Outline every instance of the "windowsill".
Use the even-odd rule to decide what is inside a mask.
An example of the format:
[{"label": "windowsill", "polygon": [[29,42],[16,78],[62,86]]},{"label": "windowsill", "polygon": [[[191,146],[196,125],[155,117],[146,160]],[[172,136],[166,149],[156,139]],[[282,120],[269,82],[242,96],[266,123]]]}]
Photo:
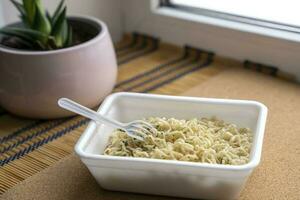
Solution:
[{"label": "windowsill", "polygon": [[218,27],[231,29],[243,32],[245,32],[257,34],[264,36],[280,39],[286,40],[294,42],[299,42],[300,44],[300,34],[268,28],[237,22],[226,20],[210,17],[196,14],[190,13],[172,8],[162,7],[158,7],[157,4],[153,4],[152,7],[152,11],[156,14],[172,17],[184,20],[201,23],[216,26]]}]

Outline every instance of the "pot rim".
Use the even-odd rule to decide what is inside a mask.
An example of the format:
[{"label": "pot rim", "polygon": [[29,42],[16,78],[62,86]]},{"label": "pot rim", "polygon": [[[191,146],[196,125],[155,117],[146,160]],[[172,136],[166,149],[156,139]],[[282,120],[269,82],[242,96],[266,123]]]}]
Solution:
[{"label": "pot rim", "polygon": [[92,26],[96,26],[93,24],[97,24],[99,29],[99,33],[96,36],[89,40],[85,42],[69,47],[60,49],[44,51],[29,51],[18,49],[11,48],[3,46],[4,45],[0,46],[0,52],[8,53],[18,55],[50,55],[64,53],[84,48],[92,45],[96,43],[104,38],[108,31],[106,24],[102,21],[97,18],[89,16],[81,15],[72,15],[67,17],[70,19],[86,21],[90,21]]}]

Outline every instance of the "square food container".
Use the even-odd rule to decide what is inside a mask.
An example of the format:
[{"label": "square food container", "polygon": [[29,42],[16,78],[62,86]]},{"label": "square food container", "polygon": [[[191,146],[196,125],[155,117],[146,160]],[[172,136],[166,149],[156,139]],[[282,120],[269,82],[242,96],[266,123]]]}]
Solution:
[{"label": "square food container", "polygon": [[160,117],[173,117],[179,119],[188,119],[214,116],[227,122],[233,123],[241,127],[248,127],[252,129],[254,135],[253,140],[249,163],[237,166],[179,161],[142,158],[122,157],[102,155],[108,143],[109,137],[114,129],[104,124],[98,124],[94,122],[90,122],[87,128],[75,146],[75,150],[102,188],[109,190],[130,192],[191,198],[204,199],[236,199],[244,186],[249,176],[260,161],[267,111],[267,107],[256,101],[203,98],[131,93],[114,93],[106,98],[100,107],[98,112],[104,116],[118,120],[122,122],[129,122],[133,120],[146,118],[151,116]]}]

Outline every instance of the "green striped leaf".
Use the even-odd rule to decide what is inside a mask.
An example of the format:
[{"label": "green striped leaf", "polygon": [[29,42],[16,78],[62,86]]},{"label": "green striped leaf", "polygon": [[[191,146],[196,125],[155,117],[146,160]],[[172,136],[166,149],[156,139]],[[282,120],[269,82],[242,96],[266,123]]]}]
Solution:
[{"label": "green striped leaf", "polygon": [[10,0],[14,5],[16,7],[20,14],[19,17],[23,23],[24,25],[29,27],[28,19],[27,19],[25,10],[22,4],[14,0]]},{"label": "green striped leaf", "polygon": [[23,3],[24,9],[26,13],[28,23],[30,26],[31,27],[33,25],[36,11],[36,7],[35,4],[40,4],[40,0],[23,0]]},{"label": "green striped leaf", "polygon": [[68,26],[68,35],[67,40],[65,45],[68,46],[72,46],[73,42],[73,30],[71,26]]},{"label": "green striped leaf", "polygon": [[54,13],[51,22],[52,20],[52,25],[56,23],[56,21],[63,10],[64,0],[61,0],[59,5],[57,7]]},{"label": "green striped leaf", "polygon": [[25,10],[22,4],[14,0],[10,0],[18,10],[22,16],[25,16],[26,14]]},{"label": "green striped leaf", "polygon": [[10,36],[17,37],[25,40],[30,41],[32,42],[37,40],[46,41],[48,40],[48,36],[45,34],[41,33],[41,32],[30,29],[24,28],[10,27],[7,27],[0,29],[0,33]]},{"label": "green striped leaf", "polygon": [[57,49],[58,47],[56,45],[55,38],[51,36],[50,36],[48,40],[48,46],[52,49]]},{"label": "green striped leaf", "polygon": [[46,16],[48,20],[50,23],[51,25],[52,23],[52,19],[50,14],[47,10],[46,12]]},{"label": "green striped leaf", "polygon": [[36,14],[34,20],[34,22],[32,28],[41,32],[48,35],[49,34],[51,33],[51,25],[45,14],[45,13],[41,6],[37,3],[35,3],[36,10]]},{"label": "green striped leaf", "polygon": [[48,44],[43,44],[41,41],[37,40],[35,41],[37,45],[38,45],[40,49],[47,49],[46,45]]},{"label": "green striped leaf", "polygon": [[55,39],[55,40],[57,47],[61,48],[66,43],[68,35],[68,27],[66,19],[66,7],[64,7],[63,11],[62,11],[58,17],[58,18],[55,23],[52,30],[52,34],[51,34]]}]

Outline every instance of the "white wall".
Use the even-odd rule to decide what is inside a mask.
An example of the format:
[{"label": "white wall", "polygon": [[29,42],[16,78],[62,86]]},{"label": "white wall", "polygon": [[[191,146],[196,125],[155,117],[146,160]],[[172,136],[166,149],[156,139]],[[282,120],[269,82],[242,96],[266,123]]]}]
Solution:
[{"label": "white wall", "polygon": [[[121,14],[120,0],[68,0],[66,1],[68,8],[68,15],[77,14],[88,15],[96,17],[102,20],[107,23],[110,32],[114,41],[119,41],[122,35]],[[9,0],[0,0],[0,5],[1,3],[3,8],[3,12],[2,14],[4,19],[1,25],[1,5],[0,6],[0,26],[9,23],[14,22],[18,20],[18,15],[17,11],[10,2]],[[61,0],[43,0],[44,6],[52,12]]]},{"label": "white wall", "polygon": [[248,59],[254,61],[279,67],[282,70],[297,76],[297,77],[300,82],[300,66],[299,61],[300,43],[268,37],[252,33],[242,32],[231,29],[221,28],[211,25],[183,20],[155,14],[150,10],[150,0],[127,0],[121,2],[124,15],[124,28],[125,32],[137,31],[158,37],[165,41],[179,45],[187,44],[201,48],[211,50],[218,54],[240,60]]}]

